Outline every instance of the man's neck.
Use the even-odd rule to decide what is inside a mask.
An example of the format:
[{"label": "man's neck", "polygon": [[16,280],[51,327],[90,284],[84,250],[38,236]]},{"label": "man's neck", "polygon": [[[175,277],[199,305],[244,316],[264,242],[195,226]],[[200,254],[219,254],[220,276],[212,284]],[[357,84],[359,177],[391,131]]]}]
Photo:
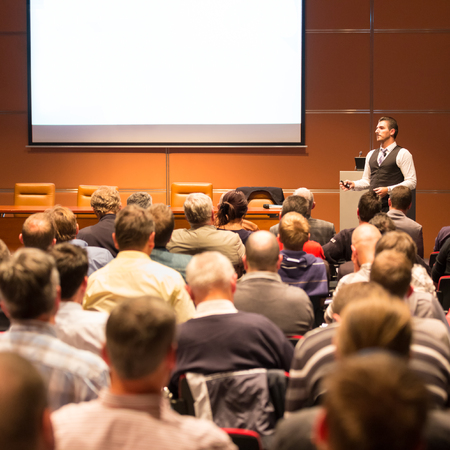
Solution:
[{"label": "man's neck", "polygon": [[395,211],[397,211],[403,213],[405,215],[407,214],[407,210],[403,210],[396,208],[395,208],[391,206],[390,209],[390,210]]},{"label": "man's neck", "polygon": [[381,148],[385,149],[391,145],[395,142],[395,139],[391,137],[382,142],[380,140],[380,148]]}]

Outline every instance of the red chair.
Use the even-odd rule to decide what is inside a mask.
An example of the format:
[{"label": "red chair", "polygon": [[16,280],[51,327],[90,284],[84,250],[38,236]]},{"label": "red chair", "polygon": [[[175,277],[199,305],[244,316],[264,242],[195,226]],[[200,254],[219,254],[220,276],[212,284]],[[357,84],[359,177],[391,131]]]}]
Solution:
[{"label": "red chair", "polygon": [[432,269],[436,261],[437,257],[439,253],[440,252],[433,252],[430,254],[429,261],[429,265],[430,269]]},{"label": "red chair", "polygon": [[259,434],[253,431],[244,429],[230,428],[222,428],[230,437],[239,450],[262,450],[262,446]]},{"label": "red chair", "polygon": [[291,342],[294,347],[295,347],[299,340],[303,339],[303,336],[301,335],[286,335],[287,339]]},{"label": "red chair", "polygon": [[448,311],[450,308],[450,275],[445,275],[447,276],[442,276],[439,280],[438,284],[437,293],[438,298],[444,310],[444,311]]}]

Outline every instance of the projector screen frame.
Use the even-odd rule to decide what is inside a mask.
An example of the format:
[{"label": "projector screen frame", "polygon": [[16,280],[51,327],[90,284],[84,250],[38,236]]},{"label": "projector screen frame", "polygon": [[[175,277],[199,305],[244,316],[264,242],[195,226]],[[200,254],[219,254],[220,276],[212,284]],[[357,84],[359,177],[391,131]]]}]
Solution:
[{"label": "projector screen frame", "polygon": [[[251,142],[214,142],[216,141],[202,142],[187,141],[183,142],[177,141],[172,142],[168,141],[154,142],[114,141],[116,142],[106,140],[101,142],[95,141],[86,141],[82,142],[64,141],[52,142],[54,141],[33,141],[32,104],[31,55],[31,2],[34,0],[27,0],[27,80],[28,102],[28,143],[27,147],[38,149],[46,148],[63,149],[67,148],[74,149],[78,148],[86,150],[89,148],[95,149],[106,148],[142,149],[173,148],[174,150],[178,148],[208,148],[222,150],[228,148],[232,149],[247,148],[252,149],[259,148],[263,149],[272,148],[289,148],[293,149],[297,148],[302,149],[306,148],[305,127],[305,65],[306,57],[305,52],[306,48],[305,41],[306,32],[305,28],[305,8],[306,0],[301,0],[301,60],[300,111],[301,123],[299,124],[300,134],[300,138],[299,142],[265,142],[261,141]],[[262,127],[266,125],[258,124]]]}]

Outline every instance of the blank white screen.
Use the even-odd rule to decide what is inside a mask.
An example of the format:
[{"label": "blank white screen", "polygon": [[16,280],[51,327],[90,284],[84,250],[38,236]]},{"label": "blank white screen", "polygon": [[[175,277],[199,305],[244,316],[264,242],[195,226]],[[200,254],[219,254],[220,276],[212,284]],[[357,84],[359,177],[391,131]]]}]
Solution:
[{"label": "blank white screen", "polygon": [[32,142],[153,143],[258,143],[273,142],[300,143],[301,116],[302,34],[301,0],[102,0],[30,0],[30,51]]}]

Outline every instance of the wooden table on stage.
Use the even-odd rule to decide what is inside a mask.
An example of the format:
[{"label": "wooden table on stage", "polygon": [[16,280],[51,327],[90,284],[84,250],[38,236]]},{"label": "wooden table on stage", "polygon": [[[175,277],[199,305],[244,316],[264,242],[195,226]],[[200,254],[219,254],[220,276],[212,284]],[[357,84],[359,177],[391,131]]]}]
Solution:
[{"label": "wooden table on stage", "polygon": [[[1,238],[12,252],[21,246],[18,237],[21,232],[23,223],[25,219],[24,217],[14,217],[14,214],[32,214],[45,211],[49,207],[37,206],[26,206],[0,205],[0,240]],[[270,227],[278,222],[279,209],[249,208],[246,218],[252,221],[262,230],[269,230]],[[83,215],[92,215],[94,210],[90,207],[67,206],[76,216],[80,229],[89,226],[93,225],[99,221],[95,218],[83,218]],[[189,225],[184,215],[184,211],[182,207],[172,207],[175,218],[175,229],[182,228],[189,228]],[[217,212],[217,207],[214,211]]]}]

